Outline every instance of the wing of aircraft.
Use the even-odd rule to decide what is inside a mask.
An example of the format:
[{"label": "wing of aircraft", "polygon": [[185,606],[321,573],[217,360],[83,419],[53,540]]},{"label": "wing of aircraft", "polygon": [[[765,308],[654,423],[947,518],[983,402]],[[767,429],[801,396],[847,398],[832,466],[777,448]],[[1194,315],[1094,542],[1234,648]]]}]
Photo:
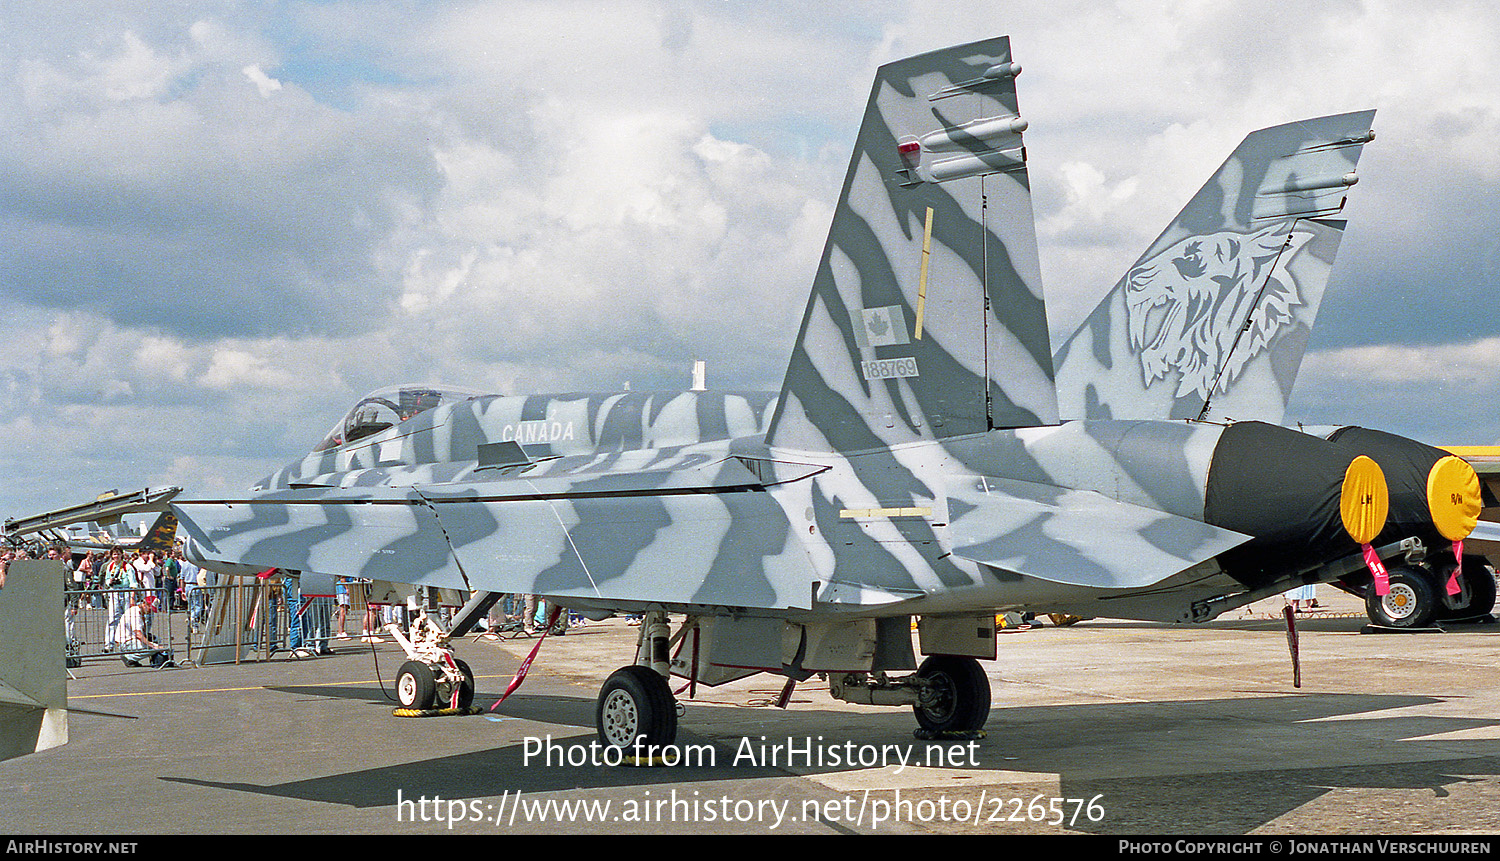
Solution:
[{"label": "wing of aircraft", "polygon": [[[1340,212],[1360,147],[1371,139],[1369,112],[1314,119],[1253,133],[1058,355],[1056,386],[1038,266],[1015,63],[1008,38],[997,38],[911,57],[879,68],[780,394],[703,392],[502,396],[406,385],[363,398],[310,454],[234,497],[172,499],[191,560],[230,574],[280,567],[311,577],[351,576],[472,592],[456,631],[500,592],[539,593],[570,609],[647,614],[634,660],[605,681],[596,710],[600,738],[615,749],[672,743],[677,718],[666,676],[673,672],[707,683],[764,670],[800,680],[824,672],[835,695],[857,702],[910,705],[925,733],[977,733],[989,713],[989,686],[976,658],[995,658],[994,613],[1010,609],[1194,622],[1303,583],[1362,577],[1385,558],[1442,573],[1450,542],[1472,530],[1479,486],[1446,466],[1437,480],[1394,462],[1420,460],[1427,447],[1390,437],[1371,455],[1359,445],[1277,426],[1342,229]],[[692,637],[694,659],[671,659],[669,613],[684,617],[676,637]],[[1425,506],[1392,505],[1415,494]]]}]

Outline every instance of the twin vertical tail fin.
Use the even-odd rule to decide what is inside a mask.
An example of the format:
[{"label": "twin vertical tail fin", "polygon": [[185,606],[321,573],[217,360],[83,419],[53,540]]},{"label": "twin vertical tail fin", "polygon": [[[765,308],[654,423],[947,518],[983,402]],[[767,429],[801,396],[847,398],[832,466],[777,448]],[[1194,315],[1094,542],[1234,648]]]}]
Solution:
[{"label": "twin vertical tail fin", "polygon": [[1373,139],[1371,110],[1300,121],[1251,133],[1055,355],[1058,401],[1063,418],[1124,419],[1204,419],[1251,418],[1280,423],[1326,287],[1346,222],[1332,218],[1341,212],[1363,145]]},{"label": "twin vertical tail fin", "polygon": [[1008,38],[998,38],[908,58],[879,68],[767,440],[774,447],[815,451],[861,451],[912,441],[1056,422],[1057,410],[1029,187],[1014,82],[1020,67],[1012,62]]}]

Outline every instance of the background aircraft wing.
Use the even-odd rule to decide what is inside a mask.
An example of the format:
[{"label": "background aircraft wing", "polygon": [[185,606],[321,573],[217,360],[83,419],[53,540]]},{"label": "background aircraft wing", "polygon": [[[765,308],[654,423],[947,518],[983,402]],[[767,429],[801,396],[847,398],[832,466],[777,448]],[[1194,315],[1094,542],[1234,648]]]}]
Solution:
[{"label": "background aircraft wing", "polygon": [[[7,519],[4,524],[5,537],[14,541],[34,535],[51,544],[65,543],[81,550],[106,550],[116,547],[161,551],[169,550],[173,542],[175,524],[167,503],[181,492],[181,488],[175,487],[148,489],[123,494],[111,490],[92,501],[27,517]],[[158,517],[146,534],[138,538],[122,534],[121,519],[124,515],[157,512]],[[108,528],[109,532],[87,540],[80,540],[68,534],[65,528],[81,522]]]}]

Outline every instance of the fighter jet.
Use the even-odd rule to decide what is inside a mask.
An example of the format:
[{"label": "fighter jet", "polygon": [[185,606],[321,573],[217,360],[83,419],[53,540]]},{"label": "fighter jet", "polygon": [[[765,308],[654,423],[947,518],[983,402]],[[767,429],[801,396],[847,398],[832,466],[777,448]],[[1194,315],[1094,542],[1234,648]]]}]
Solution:
[{"label": "fighter jet", "polygon": [[231,498],[171,500],[190,559],[229,574],[279,568],[321,578],[342,575],[471,592],[460,626],[501,593],[529,593],[584,614],[645,613],[638,647],[604,683],[596,706],[600,741],[615,748],[670,745],[679,725],[670,674],[711,685],[763,671],[799,681],[822,673],[837,699],[910,707],[928,736],[980,732],[991,708],[983,660],[996,659],[995,613],[1007,609],[1194,623],[1301,584],[1350,578],[1389,592],[1408,568],[1447,578],[1480,507],[1477,483],[1462,461],[1438,456],[1426,470],[1394,468],[1394,458],[1419,463],[1427,447],[1386,434],[1371,448],[1355,432],[1313,434],[1279,425],[1344,231],[1342,213],[1362,148],[1373,139],[1370,111],[1309,119],[1251,133],[1055,355],[1048,337],[1014,59],[1006,37],[904,58],[879,68],[780,393],[718,392],[488,395],[436,386],[401,386],[364,397],[311,453]]}]

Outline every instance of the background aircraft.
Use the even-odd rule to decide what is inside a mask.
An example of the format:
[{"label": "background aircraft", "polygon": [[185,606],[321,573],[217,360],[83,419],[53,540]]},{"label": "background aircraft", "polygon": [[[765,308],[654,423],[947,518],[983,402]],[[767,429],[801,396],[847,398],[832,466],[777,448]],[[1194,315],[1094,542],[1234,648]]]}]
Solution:
[{"label": "background aircraft", "polygon": [[[77,551],[121,549],[163,552],[173,549],[177,524],[175,516],[167,507],[167,502],[182,489],[171,487],[122,493],[113,490],[102,493],[93,501],[27,517],[6,519],[4,526],[4,535],[14,543],[22,540],[39,541],[51,546],[66,545]],[[156,511],[157,516],[148,528],[138,534],[132,533],[122,519],[123,515]]]}]

